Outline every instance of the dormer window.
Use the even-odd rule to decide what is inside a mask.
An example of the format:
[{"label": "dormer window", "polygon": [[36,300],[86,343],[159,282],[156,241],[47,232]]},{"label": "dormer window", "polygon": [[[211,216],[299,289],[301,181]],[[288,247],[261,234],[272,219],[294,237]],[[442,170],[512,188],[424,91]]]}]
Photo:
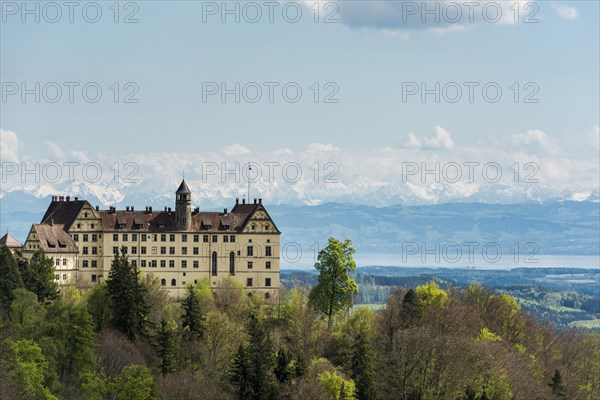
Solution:
[{"label": "dormer window", "polygon": [[255,231],[254,230],[256,229],[256,227],[253,223],[251,226],[251,230]]},{"label": "dormer window", "polygon": [[161,229],[165,229],[165,224],[158,224],[158,228]]}]

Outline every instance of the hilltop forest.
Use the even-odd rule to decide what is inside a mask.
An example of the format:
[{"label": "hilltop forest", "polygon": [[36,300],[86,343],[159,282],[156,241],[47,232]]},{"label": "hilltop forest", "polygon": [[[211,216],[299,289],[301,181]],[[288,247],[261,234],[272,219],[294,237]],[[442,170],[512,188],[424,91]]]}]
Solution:
[{"label": "hilltop forest", "polygon": [[[219,288],[211,289],[208,279],[188,288],[186,297],[181,302],[170,300],[154,275],[139,272],[123,254],[115,256],[108,280],[90,289],[67,288],[59,291],[54,281],[53,261],[40,251],[28,261],[4,247],[0,249],[0,398],[4,400],[23,399],[122,399],[133,400],[236,399],[253,400],[290,399],[337,400],[410,399],[419,400],[600,399],[600,335],[572,328],[557,330],[552,324],[531,318],[510,295],[475,284],[458,289],[442,288],[432,281],[413,287],[394,287],[382,309],[351,306],[356,283],[348,277],[341,286],[325,280],[324,259],[317,286],[282,287],[278,299],[267,305],[256,296],[248,297],[243,289],[227,278]],[[335,307],[323,308],[324,303],[341,293]]]}]

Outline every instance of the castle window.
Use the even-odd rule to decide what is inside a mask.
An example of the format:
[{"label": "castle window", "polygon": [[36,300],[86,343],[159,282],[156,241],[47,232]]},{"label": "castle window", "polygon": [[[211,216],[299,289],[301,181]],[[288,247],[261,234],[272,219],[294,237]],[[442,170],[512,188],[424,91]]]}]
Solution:
[{"label": "castle window", "polygon": [[214,243],[218,242],[218,236],[216,235],[212,235],[212,242]]},{"label": "castle window", "polygon": [[170,268],[174,268],[175,266],[175,261],[173,260],[169,260],[169,266]]},{"label": "castle window", "polygon": [[270,261],[266,261],[266,269],[271,269],[271,263]]},{"label": "castle window", "polygon": [[248,287],[252,287],[253,285],[253,278],[247,278],[247,285]]},{"label": "castle window", "polygon": [[152,246],[152,254],[156,255],[157,253],[157,246]]},{"label": "castle window", "polygon": [[194,247],[193,249],[193,253],[194,255],[198,255],[199,253],[199,249],[198,247]]},{"label": "castle window", "polygon": [[160,223],[159,225],[158,223],[158,228],[161,229],[165,229],[165,224]]},{"label": "castle window", "polygon": [[169,254],[174,255],[175,253],[175,247],[170,247],[169,250]]},{"label": "castle window", "polygon": [[135,268],[136,266],[137,268],[137,260],[131,260],[131,266]]},{"label": "castle window", "polygon": [[166,279],[161,279],[161,286],[166,286]]},{"label": "castle window", "polygon": [[141,241],[146,242],[147,240],[147,236],[146,234],[142,234],[141,237]]},{"label": "castle window", "polygon": [[211,267],[212,275],[215,276],[217,275],[217,253],[215,252],[212,253],[211,262]]},{"label": "castle window", "polygon": [[153,240],[155,243],[158,239],[158,235],[157,234],[153,234]]},{"label": "castle window", "polygon": [[91,264],[92,268],[97,268],[97,260],[92,260]]},{"label": "castle window", "polygon": [[230,252],[229,258],[230,268],[230,273],[231,275],[235,275],[235,256],[234,252]]},{"label": "castle window", "polygon": [[89,267],[89,264],[88,260],[83,260],[82,265],[82,267],[86,268]]},{"label": "castle window", "polygon": [[55,259],[55,264],[56,266],[60,266],[60,259],[58,258]]},{"label": "castle window", "polygon": [[270,293],[265,293],[265,299],[268,300],[270,299]]},{"label": "castle window", "polygon": [[118,241],[118,234],[113,234],[113,241]]},{"label": "castle window", "polygon": [[160,253],[160,254],[164,254],[162,255],[166,254],[166,248],[165,246],[161,246]]},{"label": "castle window", "polygon": [[77,223],[77,227],[78,229],[81,228],[81,224],[79,223]]},{"label": "castle window", "polygon": [[65,258],[63,258],[63,263],[62,261],[63,266],[66,266],[67,264],[67,259]]},{"label": "castle window", "polygon": [[86,212],[84,212],[84,218],[87,218],[88,217],[88,213]]},{"label": "castle window", "polygon": [[141,267],[145,268],[146,266],[146,260],[141,260]]},{"label": "castle window", "polygon": [[63,280],[66,280],[67,278],[67,274],[63,274],[62,277]]},{"label": "castle window", "polygon": [[171,282],[171,286],[176,286],[176,279],[172,279]]},{"label": "castle window", "polygon": [[265,226],[265,230],[267,230],[268,231],[270,227],[269,224],[266,224]]},{"label": "castle window", "polygon": [[252,261],[248,261],[247,263],[247,267],[248,269],[252,269],[253,267],[253,263]]},{"label": "castle window", "polygon": [[94,230],[95,226],[92,222],[91,227],[92,230],[93,228]]},{"label": "castle window", "polygon": [[174,242],[175,240],[175,234],[170,234],[170,242]]},{"label": "castle window", "polygon": [[196,233],[193,237],[193,241],[195,242],[199,242],[199,235],[197,234]]},{"label": "castle window", "polygon": [[95,245],[93,248],[92,246],[92,253],[93,255],[97,255],[98,253],[98,249]]},{"label": "castle window", "polygon": [[194,260],[193,263],[193,268],[199,268],[199,262],[196,260]]},{"label": "castle window", "polygon": [[253,253],[253,246],[248,246],[247,249],[247,256],[251,256],[255,255]]},{"label": "castle window", "polygon": [[83,241],[86,242],[88,241],[88,234],[83,234]]},{"label": "castle window", "polygon": [[124,241],[128,241],[128,234],[124,233],[123,235],[122,233],[122,240]]},{"label": "castle window", "polygon": [[92,241],[94,242],[98,241],[98,235],[96,234],[92,234]]},{"label": "castle window", "polygon": [[132,241],[137,241],[137,234],[133,233],[132,236]]},{"label": "castle window", "polygon": [[204,243],[208,243],[209,241],[209,235],[203,235],[203,241]]},{"label": "castle window", "polygon": [[230,235],[230,242],[233,243],[235,242],[235,235]]},{"label": "castle window", "polygon": [[183,268],[187,268],[187,260],[182,260],[181,263],[181,267]]},{"label": "castle window", "polygon": [[156,260],[152,260],[151,263],[151,267],[156,268],[157,266],[157,262]]},{"label": "castle window", "polygon": [[270,287],[271,285],[271,278],[265,278],[265,285],[266,287]]},{"label": "castle window", "polygon": [[55,274],[55,280],[59,280],[60,276],[59,274]]},{"label": "castle window", "polygon": [[229,237],[228,235],[224,235],[223,238],[223,242],[226,243],[228,242]]},{"label": "castle window", "polygon": [[187,242],[187,236],[188,235],[184,234],[182,236],[182,242]]},{"label": "castle window", "polygon": [[75,241],[79,241],[79,236],[78,234],[74,234],[73,236],[73,240]]},{"label": "castle window", "polygon": [[131,254],[137,254],[137,247],[133,246],[131,248]]},{"label": "castle window", "polygon": [[161,242],[166,242],[166,234],[161,234]]},{"label": "castle window", "polygon": [[166,266],[166,260],[160,260],[160,266],[161,268],[165,268]]},{"label": "castle window", "polygon": [[88,254],[88,247],[83,247],[82,250],[83,250],[83,254],[86,255]]},{"label": "castle window", "polygon": [[118,253],[118,248],[119,247],[115,246],[113,248],[113,255],[117,255]]},{"label": "castle window", "polygon": [[271,246],[266,246],[265,251],[265,256],[272,256],[272,250]]},{"label": "castle window", "polygon": [[93,282],[97,282],[97,275],[93,274],[92,276],[91,274],[91,281]]},{"label": "castle window", "polygon": [[144,246],[142,246],[141,249],[141,254],[147,254],[147,248]]},{"label": "castle window", "polygon": [[182,255],[187,255],[187,247],[182,247]]}]

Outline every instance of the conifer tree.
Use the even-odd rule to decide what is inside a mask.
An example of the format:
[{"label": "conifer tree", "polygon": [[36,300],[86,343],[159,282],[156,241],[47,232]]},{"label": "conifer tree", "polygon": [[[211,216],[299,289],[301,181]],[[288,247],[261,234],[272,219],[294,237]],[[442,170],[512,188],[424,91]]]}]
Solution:
[{"label": "conifer tree", "polygon": [[375,381],[375,372],[373,358],[373,349],[369,341],[368,333],[362,329],[356,336],[353,346],[353,352],[351,365],[352,371],[352,377],[356,384],[356,392],[358,400],[373,400],[377,398],[377,393]]},{"label": "conifer tree", "polygon": [[133,340],[144,332],[146,313],[146,309],[143,288],[139,280],[139,270],[130,264],[123,248],[120,255],[116,254],[112,262],[111,268],[107,282],[107,287],[111,302],[111,325],[117,330],[123,333],[128,339]]},{"label": "conifer tree", "polygon": [[13,256],[7,246],[3,245],[0,248],[0,306],[8,309],[13,299],[12,291],[18,288],[23,288],[23,283],[16,259]]},{"label": "conifer tree", "polygon": [[250,364],[246,349],[243,345],[240,345],[234,359],[230,378],[232,383],[236,388],[236,392],[238,400],[244,400],[252,398],[253,394],[251,381],[252,381]]},{"label": "conifer tree", "polygon": [[280,349],[277,353],[277,359],[276,366],[274,372],[277,379],[279,383],[283,383],[288,382],[292,378],[293,372],[290,365],[291,361],[291,355],[284,350],[286,349]]},{"label": "conifer tree", "polygon": [[55,263],[52,258],[46,256],[44,251],[41,249],[36,251],[28,262],[24,264],[23,277],[25,288],[36,294],[38,301],[42,303],[56,299],[59,294],[58,285],[55,279]]},{"label": "conifer tree", "polygon": [[566,396],[566,390],[563,383],[562,375],[560,371],[561,370],[556,369],[551,381],[552,382],[548,385],[552,388],[552,393],[556,395],[557,397],[562,399],[567,397]]},{"label": "conifer tree", "polygon": [[175,331],[169,323],[163,319],[160,324],[156,337],[157,345],[157,352],[161,362],[161,372],[164,377],[167,374],[175,371],[175,357],[174,353],[175,347]]},{"label": "conifer tree", "polygon": [[191,285],[187,287],[187,294],[182,303],[183,314],[182,317],[182,327],[187,330],[190,337],[196,339],[202,339],[204,334],[204,321],[206,317],[199,297],[194,287]]}]

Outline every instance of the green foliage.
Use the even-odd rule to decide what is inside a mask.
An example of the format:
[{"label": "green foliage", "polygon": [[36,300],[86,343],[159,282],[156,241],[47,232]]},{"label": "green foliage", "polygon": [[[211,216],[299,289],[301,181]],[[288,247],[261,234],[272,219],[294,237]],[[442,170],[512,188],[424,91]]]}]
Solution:
[{"label": "green foliage", "polygon": [[356,400],[355,394],[356,388],[353,381],[344,379],[337,371],[326,371],[319,375],[319,381],[329,395],[331,400]]},{"label": "green foliage", "polygon": [[417,296],[422,300],[423,304],[426,309],[437,308],[443,308],[448,302],[448,294],[444,290],[440,289],[438,285],[433,281],[432,281],[427,284],[417,287],[416,292]]},{"label": "green foliage", "polygon": [[17,261],[7,246],[1,244],[0,249],[0,308],[8,308],[13,299],[13,291],[24,286],[18,266]]},{"label": "green foliage", "polygon": [[374,400],[378,398],[377,393],[375,375],[374,357],[373,356],[374,350],[371,344],[369,335],[367,329],[362,329],[355,338],[353,346],[352,365],[351,363],[352,377],[356,383],[356,396],[358,400]]},{"label": "green foliage", "polygon": [[107,399],[124,400],[153,400],[158,399],[158,389],[154,380],[150,372],[146,367],[138,365],[126,365],[119,375],[113,379],[102,373],[94,374],[87,374],[80,390],[87,400],[103,400]]},{"label": "green foliage", "polygon": [[309,296],[311,303],[327,317],[328,323],[328,328],[331,328],[334,315],[339,311],[352,305],[352,295],[358,294],[358,287],[355,281],[350,278],[349,272],[356,270],[356,265],[352,255],[356,252],[349,239],[342,242],[330,236],[327,247],[319,251],[318,258],[315,268],[319,272],[318,283],[311,291]]},{"label": "green foliage", "polygon": [[36,294],[38,301],[42,303],[56,299],[59,294],[58,285],[55,279],[55,264],[53,258],[47,257],[41,248],[34,253],[29,261],[25,263],[21,272],[25,288]]},{"label": "green foliage", "polygon": [[167,374],[175,371],[176,362],[175,358],[176,336],[176,331],[177,327],[175,322],[162,320],[156,336],[156,344],[157,354],[160,359],[161,363],[160,369],[163,376]]},{"label": "green foliage", "polygon": [[489,329],[485,327],[481,329],[479,334],[478,339],[482,341],[489,341],[493,342],[495,341],[499,342],[502,341],[502,338],[489,330]]},{"label": "green foliage", "polygon": [[554,374],[549,385],[551,389],[553,394],[562,399],[566,398],[566,390],[563,381],[562,375],[559,369],[556,369]]},{"label": "green foliage", "polygon": [[101,284],[91,289],[87,302],[87,309],[92,318],[95,332],[100,332],[109,326],[110,318],[111,309],[110,298],[106,282],[102,282]]},{"label": "green foliage", "polygon": [[22,337],[32,337],[35,333],[39,331],[41,324],[45,317],[46,311],[43,306],[38,303],[37,296],[33,293],[25,289],[17,289],[13,291],[13,301],[10,310],[10,319],[11,327]]},{"label": "green foliage", "polygon": [[279,383],[285,383],[291,380],[293,376],[293,372],[291,364],[292,359],[291,355],[282,348],[277,353],[277,359],[275,368],[274,372],[277,379]]},{"label": "green foliage", "polygon": [[202,339],[204,334],[204,322],[206,318],[206,312],[203,308],[201,299],[197,289],[190,285],[187,288],[186,296],[181,305],[183,312],[181,319],[182,321],[182,326],[190,337],[196,339]]},{"label": "green foliage", "polygon": [[146,321],[147,308],[144,289],[140,283],[138,269],[130,264],[128,258],[123,250],[120,255],[115,255],[111,267],[107,284],[108,293],[110,297],[111,311],[111,326],[132,340],[144,333]]},{"label": "green foliage", "polygon": [[8,339],[2,343],[2,347],[8,350],[2,352],[0,360],[0,367],[8,372],[10,379],[10,384],[19,394],[19,398],[25,400],[58,400],[45,385],[45,375],[48,368],[48,363],[43,355],[40,347],[33,340],[21,339],[14,341]]}]

